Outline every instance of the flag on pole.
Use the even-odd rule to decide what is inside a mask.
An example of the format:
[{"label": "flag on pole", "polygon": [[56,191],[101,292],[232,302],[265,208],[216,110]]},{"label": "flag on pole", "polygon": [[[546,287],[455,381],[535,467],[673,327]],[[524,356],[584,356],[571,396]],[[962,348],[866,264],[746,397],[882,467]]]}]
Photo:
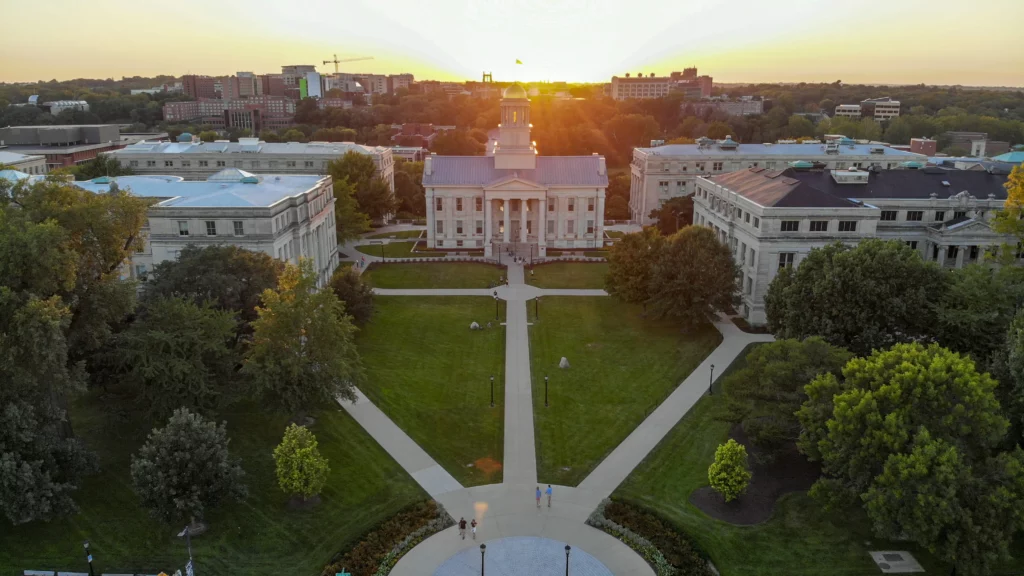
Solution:
[{"label": "flag on pole", "polygon": [[516,58],[515,64],[520,65],[522,65],[523,64],[521,60],[517,59]]}]

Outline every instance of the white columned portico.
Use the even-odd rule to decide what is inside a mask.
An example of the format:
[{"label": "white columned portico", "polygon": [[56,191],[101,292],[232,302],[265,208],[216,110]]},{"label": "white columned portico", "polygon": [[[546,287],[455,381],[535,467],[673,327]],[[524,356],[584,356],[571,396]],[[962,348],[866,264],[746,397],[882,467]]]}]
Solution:
[{"label": "white columned portico", "polygon": [[520,200],[520,236],[519,240],[522,244],[527,242],[527,223],[529,215],[528,206],[529,200],[525,198]]},{"label": "white columned portico", "polygon": [[538,253],[539,257],[546,257],[546,245],[547,223],[547,205],[548,201],[546,195],[538,200],[539,208],[539,215],[537,227],[538,247]]},{"label": "white columned portico", "polygon": [[490,198],[485,198],[485,234],[484,243],[485,257],[492,257],[492,202]]},{"label": "white columned portico", "polygon": [[435,198],[433,190],[431,189],[427,192],[426,199],[427,206],[428,246],[430,248],[436,248],[436,223]]},{"label": "white columned portico", "polygon": [[504,223],[503,232],[503,243],[508,243],[510,238],[510,215],[511,207],[509,199],[505,198],[503,201],[503,208],[504,212],[503,225]]},{"label": "white columned portico", "polygon": [[595,218],[595,229],[597,242],[596,247],[603,247],[604,221],[603,222],[604,214],[604,210],[605,198],[603,193],[600,193],[597,200]]},{"label": "white columned portico", "polygon": [[965,253],[969,247],[965,246],[957,246],[957,251],[955,261],[956,268],[963,268],[964,261],[965,257]]}]

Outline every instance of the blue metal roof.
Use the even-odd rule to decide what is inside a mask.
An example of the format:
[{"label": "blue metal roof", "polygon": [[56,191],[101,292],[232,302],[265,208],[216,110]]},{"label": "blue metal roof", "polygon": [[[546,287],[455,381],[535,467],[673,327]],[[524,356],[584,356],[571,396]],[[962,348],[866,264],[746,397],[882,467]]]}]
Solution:
[{"label": "blue metal roof", "polygon": [[993,161],[1008,162],[1008,163],[1019,164],[1024,163],[1024,151],[1014,151],[1012,152],[1008,152],[992,158]]},{"label": "blue metal roof", "polygon": [[671,144],[662,146],[638,149],[655,156],[736,156],[740,155],[763,156],[785,156],[808,160],[836,156],[870,156],[872,149],[881,149],[881,153],[872,156],[895,157],[904,160],[924,160],[925,156],[875,144],[863,144],[841,145],[838,150],[838,154],[826,154],[824,144],[795,144],[740,144],[735,148],[722,149],[716,144],[703,147],[696,144]]},{"label": "blue metal roof", "polygon": [[498,169],[494,168],[494,158],[486,156],[431,156],[432,171],[429,175],[424,173],[423,186],[465,185],[482,187],[496,181],[514,176],[545,186],[580,186],[607,187],[608,183],[607,173],[599,174],[600,156],[537,156],[535,170],[526,170]]},{"label": "blue metal roof", "polygon": [[228,169],[212,176],[206,181],[185,181],[175,176],[122,176],[108,179],[104,177],[82,182],[74,182],[75,186],[97,193],[109,192],[111,179],[120,189],[141,197],[167,198],[158,203],[156,207],[202,207],[206,208],[241,207],[267,208],[286,198],[305,193],[316,186],[323,176],[311,175],[268,175],[254,176],[242,171]]}]

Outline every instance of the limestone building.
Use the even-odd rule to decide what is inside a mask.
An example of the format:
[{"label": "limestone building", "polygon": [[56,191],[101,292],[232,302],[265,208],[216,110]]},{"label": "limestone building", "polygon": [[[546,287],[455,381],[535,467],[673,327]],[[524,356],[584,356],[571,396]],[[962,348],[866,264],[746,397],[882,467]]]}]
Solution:
[{"label": "limestone building", "polygon": [[631,164],[631,178],[629,206],[632,220],[645,226],[653,223],[650,213],[670,198],[694,194],[694,182],[698,177],[714,175],[752,168],[766,168],[770,170],[781,170],[791,166],[802,168],[842,169],[875,167],[885,169],[924,167],[929,159],[924,155],[898,150],[878,144],[860,144],[848,138],[837,139],[824,143],[788,143],[740,144],[728,138],[718,141],[702,137],[696,144],[678,144],[634,149]]},{"label": "limestone building", "polygon": [[531,139],[530,102],[522,86],[515,84],[505,89],[500,105],[500,120],[498,136],[487,156],[439,156],[432,154],[425,158],[423,184],[425,189],[429,247],[446,249],[483,248],[487,257],[502,248],[514,249],[521,255],[546,256],[547,248],[594,248],[602,246],[604,202],[608,179],[605,158],[596,154],[589,156],[539,156],[535,144]]},{"label": "limestone building", "polygon": [[821,171],[771,170],[761,167],[697,179],[694,200],[694,224],[711,227],[731,249],[741,272],[737,282],[741,298],[740,314],[752,324],[765,324],[764,297],[772,280],[781,268],[799,265],[811,250],[838,241],[852,245],[868,238],[904,241],[925,259],[950,269],[982,261],[987,251],[1016,240],[993,231],[989,224],[1006,200],[1005,175],[931,167],[920,170],[870,170],[845,169]]}]

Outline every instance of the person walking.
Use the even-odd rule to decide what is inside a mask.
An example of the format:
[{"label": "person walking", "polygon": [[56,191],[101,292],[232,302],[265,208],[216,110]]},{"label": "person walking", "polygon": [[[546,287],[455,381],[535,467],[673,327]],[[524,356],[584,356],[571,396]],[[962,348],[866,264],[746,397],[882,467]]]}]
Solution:
[{"label": "person walking", "polygon": [[465,535],[467,524],[463,516],[459,522],[458,527],[459,525],[459,532],[462,540],[465,540]]},{"label": "person walking", "polygon": [[552,498],[553,490],[551,485],[548,485],[545,491],[545,492],[547,496],[547,506],[551,508],[551,502]]},{"label": "person walking", "polygon": [[474,518],[471,523],[472,539],[476,541],[477,526],[478,524],[475,518]]},{"label": "person walking", "polygon": [[538,509],[540,508],[541,492],[539,486],[537,486],[535,495],[536,499],[536,505]]}]

